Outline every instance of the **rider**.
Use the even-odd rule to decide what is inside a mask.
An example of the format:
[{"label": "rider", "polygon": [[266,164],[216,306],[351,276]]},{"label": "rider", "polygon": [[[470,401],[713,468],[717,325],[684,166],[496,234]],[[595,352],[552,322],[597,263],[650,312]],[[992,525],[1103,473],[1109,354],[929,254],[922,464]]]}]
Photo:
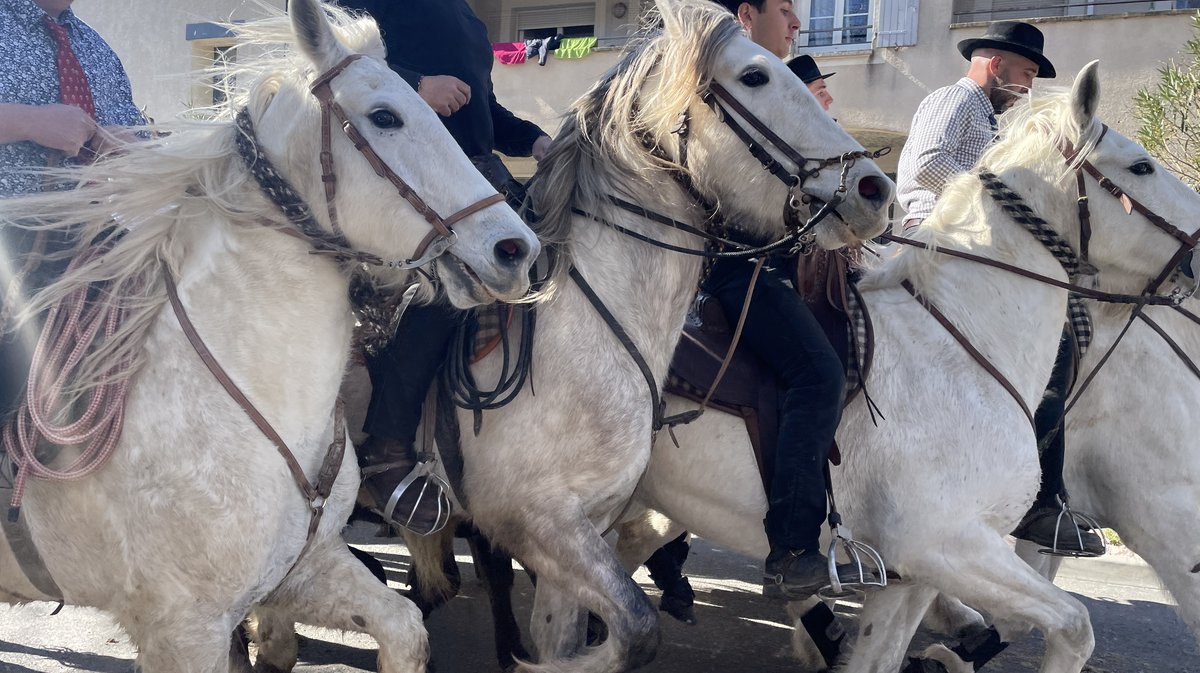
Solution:
[{"label": "rider", "polygon": [[[0,83],[0,199],[68,186],[47,184],[29,168],[57,168],[77,162],[77,157],[92,156],[125,139],[126,134],[114,128],[143,124],[142,115],[132,101],[130,82],[118,57],[99,35],[71,11],[72,0],[8,0],[0,5],[0,44],[8,45]],[[26,230],[3,227],[0,236],[0,426],[19,403],[24,394],[36,334],[7,332],[18,302],[53,281],[66,268],[66,261],[53,260],[29,267],[23,278],[21,272],[38,236]],[[70,240],[46,240],[46,253],[68,249],[75,243]]]},{"label": "rider", "polygon": [[[825,466],[842,413],[846,382],[842,361],[804,300],[787,282],[786,271],[764,265],[755,285],[744,323],[742,342],[775,371],[781,386],[780,423],[774,473],[765,525],[771,551],[765,562],[764,589],[773,594],[778,589],[789,599],[805,599],[829,583],[828,561],[820,547],[821,530],[827,514]],[[799,24],[789,0],[720,0],[746,28],[751,39],[780,58],[788,57]],[[718,300],[730,320],[738,320],[755,267],[754,261],[723,259],[716,262],[703,285],[704,290]],[[766,241],[744,241],[755,245]]]},{"label": "rider", "polygon": [[825,80],[837,73],[822,73],[811,55],[804,54],[795,57],[787,61],[787,65],[792,72],[803,81],[827,113],[835,100],[829,92]]},{"label": "rider", "polygon": [[[996,118],[1029,90],[1035,77],[1055,77],[1054,65],[1043,55],[1043,34],[1035,27],[1024,22],[1002,21],[993,23],[982,37],[962,40],[957,48],[970,63],[966,76],[954,84],[934,91],[922,102],[913,119],[911,131],[900,158],[897,183],[899,204],[906,210],[905,230],[913,227],[930,214],[938,197],[950,179],[971,169],[997,134]],[[1077,353],[1072,330],[1066,326],[1048,389],[1035,415],[1043,478],[1034,504],[1013,533],[1018,538],[1067,552],[1103,553],[1104,544],[1096,532],[1058,524],[1065,492],[1062,476],[1065,447],[1062,425],[1067,392],[1072,382]]]},{"label": "rider", "polygon": [[[516,181],[493,150],[512,156],[544,157],[551,138],[533,123],[518,118],[496,101],[491,80],[493,53],[486,29],[465,0],[340,0],[343,7],[367,12],[379,23],[386,44],[388,62],[442,118],[444,125],[482,174],[514,204],[523,200],[524,187]],[[391,518],[397,525],[409,525],[420,532],[427,532],[438,515],[436,498],[419,497],[425,485],[437,489],[437,484],[422,477],[403,489],[402,483],[416,465],[415,438],[425,397],[461,316],[445,302],[408,309],[392,341],[366,360],[373,390],[363,430],[371,436],[357,451],[364,470],[364,486],[382,510],[397,491],[401,492]]]}]

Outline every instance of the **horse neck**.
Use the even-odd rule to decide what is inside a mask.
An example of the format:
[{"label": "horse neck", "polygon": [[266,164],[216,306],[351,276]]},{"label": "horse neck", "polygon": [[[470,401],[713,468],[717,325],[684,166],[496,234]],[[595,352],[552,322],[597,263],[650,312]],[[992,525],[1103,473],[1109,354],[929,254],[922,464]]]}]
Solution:
[{"label": "horse neck", "polygon": [[[589,219],[577,218],[573,243],[575,265],[630,335],[658,378],[664,378],[698,284],[703,258],[657,248]],[[650,188],[629,190],[627,199],[649,210],[699,228],[704,228],[703,213],[673,180],[664,176]],[[606,221],[669,244],[698,250],[704,247],[698,237],[658,223],[616,207],[607,207],[604,213]]]},{"label": "horse neck", "polygon": [[[941,310],[1018,390],[1031,408],[1035,408],[1044,391],[1057,350],[1066,315],[1067,294],[1064,290],[996,268],[965,260],[945,257],[925,279],[918,291]],[[942,245],[1021,267],[1029,271],[1065,281],[1065,272],[1048,250],[1005,214],[989,204],[985,209],[988,226],[955,233],[954,241]]]},{"label": "horse neck", "polygon": [[285,438],[313,430],[312,426],[327,424],[339,388],[349,349],[352,321],[348,300],[348,282],[332,260],[311,254],[307,243],[275,231],[253,226],[230,225],[206,229],[181,267],[179,282],[181,298],[202,339],[234,381]]}]

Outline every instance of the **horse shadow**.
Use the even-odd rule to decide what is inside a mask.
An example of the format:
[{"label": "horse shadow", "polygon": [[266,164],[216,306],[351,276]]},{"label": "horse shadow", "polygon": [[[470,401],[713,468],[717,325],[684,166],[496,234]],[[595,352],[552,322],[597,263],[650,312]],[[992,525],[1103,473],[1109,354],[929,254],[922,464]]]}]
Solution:
[{"label": "horse shadow", "polygon": [[[0,654],[9,654],[40,657],[56,663],[65,668],[98,673],[130,673],[135,670],[133,660],[97,654],[81,652],[65,648],[43,647],[32,647],[0,640]],[[33,669],[17,664],[0,661],[0,673],[40,673],[38,669]]]}]

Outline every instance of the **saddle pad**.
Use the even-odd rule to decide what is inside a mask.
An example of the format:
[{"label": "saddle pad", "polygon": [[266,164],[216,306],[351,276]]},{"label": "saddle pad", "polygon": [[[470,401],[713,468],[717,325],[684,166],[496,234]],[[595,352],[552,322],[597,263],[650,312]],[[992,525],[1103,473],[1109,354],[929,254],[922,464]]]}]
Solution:
[{"label": "saddle pad", "polygon": [[[742,417],[745,421],[765,485],[769,485],[778,436],[779,396],[777,380],[773,371],[740,343],[724,376],[713,395],[708,406]],[[720,305],[708,295],[700,291],[686,321],[682,337],[674,355],[665,390],[697,402],[703,401],[730,346],[733,331]],[[845,292],[817,292],[807,295],[806,302],[825,331],[846,369],[847,384],[845,404],[849,403],[863,388],[863,381],[869,369],[873,351],[873,334],[868,313],[857,290],[835,266],[824,267],[830,274],[839,276],[846,285]],[[843,296],[844,311],[826,299],[835,295]],[[835,444],[830,453],[830,462],[840,464],[840,454]]]}]

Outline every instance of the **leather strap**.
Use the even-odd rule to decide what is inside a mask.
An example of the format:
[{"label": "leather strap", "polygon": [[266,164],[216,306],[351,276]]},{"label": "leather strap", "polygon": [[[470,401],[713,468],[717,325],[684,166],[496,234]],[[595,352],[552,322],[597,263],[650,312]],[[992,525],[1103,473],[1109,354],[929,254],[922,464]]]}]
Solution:
[{"label": "leather strap", "polygon": [[1106,292],[1074,284],[1036,273],[1011,264],[951,248],[937,247],[931,249],[929,245],[923,242],[894,234],[884,233],[880,238],[905,245],[915,247],[997,268],[1011,273],[1072,292],[1084,297],[1107,303],[1117,303],[1173,306],[1176,302],[1172,297],[1161,295],[1135,295]]},{"label": "leather strap", "polygon": [[320,103],[322,118],[322,147],[321,151],[322,179],[325,189],[326,201],[334,231],[340,234],[334,202],[337,180],[333,162],[332,147],[332,135],[333,119],[337,120],[346,136],[363,156],[378,176],[388,180],[397,190],[424,218],[433,227],[413,253],[412,260],[421,259],[430,245],[438,238],[452,238],[451,226],[461,220],[488,207],[505,202],[505,197],[498,193],[485,197],[458,211],[448,218],[443,218],[421,198],[413,188],[391,169],[372,147],[367,139],[354,125],[344,110],[335,100],[331,87],[332,81],[357,59],[362,58],[363,54],[351,54],[313,81],[310,90]]},{"label": "leather strap", "polygon": [[329,446],[316,479],[310,482],[293,453],[282,438],[234,382],[209,350],[188,316],[179,297],[175,282],[169,270],[163,265],[163,276],[172,309],[188,341],[210,372],[230,396],[243,410],[263,435],[269,439],[285,462],[294,481],[305,498],[311,511],[310,521],[305,545],[293,564],[292,569],[306,553],[313,542],[323,514],[325,503],[332,490],[342,463],[346,446],[346,434],[343,403],[338,398],[334,411],[334,437]]},{"label": "leather strap", "polygon": [[1183,362],[1188,369],[1198,378],[1200,378],[1200,367],[1191,359],[1180,345],[1156,322],[1143,312],[1139,312],[1138,317],[1155,331],[1168,345]]},{"label": "leather strap", "polygon": [[908,279],[901,282],[902,287],[920,303],[955,339],[972,357],[986,371],[1012,396],[1028,419],[1032,427],[1036,428],[1033,414],[1014,386],[969,340],[936,306],[921,297]]}]

